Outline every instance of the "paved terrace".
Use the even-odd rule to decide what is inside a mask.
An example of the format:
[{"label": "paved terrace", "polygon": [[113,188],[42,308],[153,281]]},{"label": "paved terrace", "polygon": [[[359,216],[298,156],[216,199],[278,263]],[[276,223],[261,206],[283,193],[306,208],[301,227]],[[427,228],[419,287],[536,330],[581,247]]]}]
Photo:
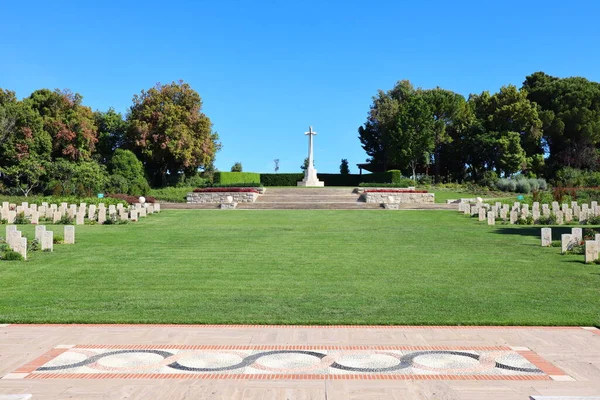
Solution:
[{"label": "paved terrace", "polygon": [[531,396],[600,396],[600,330],[593,328],[569,327],[446,327],[358,326],[354,327],[169,325],[23,325],[0,325],[0,396],[10,394],[33,394],[32,400],[51,399],[324,399],[527,399]]}]

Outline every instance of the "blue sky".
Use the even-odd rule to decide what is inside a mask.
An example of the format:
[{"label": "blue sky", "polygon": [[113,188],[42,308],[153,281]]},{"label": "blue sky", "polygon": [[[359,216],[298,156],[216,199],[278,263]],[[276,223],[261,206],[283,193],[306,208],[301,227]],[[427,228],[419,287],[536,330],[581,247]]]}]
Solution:
[{"label": "blue sky", "polygon": [[357,128],[365,121],[371,99],[378,89],[389,90],[397,80],[408,79],[416,86],[426,88],[438,86],[466,95],[486,90],[495,91],[507,83],[520,86],[526,75],[541,70],[556,76],[582,76],[600,82],[600,2],[594,1],[380,1],[236,1],[111,1],[94,2],[62,1],[4,1],[0,23],[0,86],[25,97],[38,88],[68,88],[83,95],[85,104],[93,109],[127,111],[133,95],[158,83],[184,79],[203,97],[205,113],[209,116],[224,145],[215,162],[219,170],[228,170],[234,162],[241,161],[245,171],[273,172],[275,158],[280,159],[280,172],[297,172],[307,154],[307,139],[303,134],[311,124],[318,133],[315,139],[315,165],[319,172],[338,172],[341,158],[348,158],[353,174],[358,172],[355,165],[367,159],[358,139]]}]

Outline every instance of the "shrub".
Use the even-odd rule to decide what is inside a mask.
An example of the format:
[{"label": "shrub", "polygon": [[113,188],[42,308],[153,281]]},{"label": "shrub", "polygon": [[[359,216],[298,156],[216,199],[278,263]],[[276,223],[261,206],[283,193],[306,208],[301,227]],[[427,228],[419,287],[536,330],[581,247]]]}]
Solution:
[{"label": "shrub", "polygon": [[[150,188],[146,179],[142,162],[138,159],[134,153],[128,150],[116,149],[109,163],[109,172],[113,175],[117,175],[125,178],[128,188],[125,190],[118,190],[117,193],[124,193],[132,195],[139,196],[147,194]],[[115,190],[111,188],[110,192],[115,192]]]},{"label": "shrub", "polygon": [[539,218],[539,224],[542,225],[556,225],[556,216],[552,213],[548,216],[541,215]]},{"label": "shrub", "polygon": [[227,184],[250,183],[261,183],[261,175],[257,173],[245,172],[214,172],[214,183],[219,184]]},{"label": "shrub", "polygon": [[39,241],[37,239],[33,239],[28,245],[28,251],[34,252],[32,251],[38,251],[41,249],[41,245]]},{"label": "shrub", "polygon": [[108,217],[103,224],[108,225],[119,225],[128,224],[129,222],[130,221],[126,219],[122,219],[116,214],[114,214],[109,216]]},{"label": "shrub", "polygon": [[259,183],[239,183],[237,184],[214,184],[210,187],[217,188],[237,187],[252,187],[254,188],[263,186]]},{"label": "shrub", "polygon": [[64,237],[59,235],[54,235],[53,238],[53,244],[63,244],[64,242]]},{"label": "shrub", "polygon": [[515,192],[519,193],[523,193],[525,194],[530,192],[531,190],[531,186],[528,180],[524,179],[520,179],[516,181],[515,190]]},{"label": "shrub", "polygon": [[12,250],[8,250],[6,251],[5,251],[2,257],[3,260],[10,261],[23,261],[23,258],[21,254]]},{"label": "shrub", "polygon": [[173,202],[186,202],[187,193],[194,191],[194,187],[164,187],[166,188],[152,189],[150,190],[149,194],[158,201]]},{"label": "shrub", "polygon": [[373,190],[365,190],[364,193],[428,193],[428,191],[426,190],[404,190],[384,189],[377,189]]},{"label": "shrub", "polygon": [[586,222],[590,225],[600,225],[600,215],[598,216],[589,217]]},{"label": "shrub", "polygon": [[61,217],[61,219],[56,223],[59,224],[67,225],[71,225],[74,223],[74,219],[72,218],[67,214],[66,214]]},{"label": "shrub", "polygon": [[23,212],[17,214],[14,221],[14,224],[28,224],[29,222],[25,216]]},{"label": "shrub", "polygon": [[272,173],[267,173],[265,174],[260,174],[260,183],[265,186],[297,186],[297,182],[302,180],[304,178],[304,174],[300,173],[284,173],[278,174]]}]

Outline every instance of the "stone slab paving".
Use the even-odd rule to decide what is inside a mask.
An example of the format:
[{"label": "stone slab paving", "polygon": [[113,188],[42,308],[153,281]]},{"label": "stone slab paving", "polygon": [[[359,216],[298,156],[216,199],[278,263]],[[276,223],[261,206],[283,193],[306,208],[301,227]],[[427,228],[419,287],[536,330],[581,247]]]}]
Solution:
[{"label": "stone slab paving", "polygon": [[527,399],[531,396],[600,396],[600,330],[593,328],[567,327],[458,327],[364,326],[350,327],[220,325],[0,325],[0,395],[33,394],[32,399],[103,398],[152,399],[156,398],[295,399]]}]

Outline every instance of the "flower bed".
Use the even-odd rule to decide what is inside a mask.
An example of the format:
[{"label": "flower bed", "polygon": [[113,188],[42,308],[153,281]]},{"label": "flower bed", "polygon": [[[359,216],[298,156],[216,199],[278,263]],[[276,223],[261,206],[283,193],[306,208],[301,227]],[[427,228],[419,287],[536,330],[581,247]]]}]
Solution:
[{"label": "flower bed", "polygon": [[221,188],[197,188],[192,191],[195,193],[222,193],[226,192],[241,193],[259,193],[258,189],[253,188],[241,187],[223,187]]},{"label": "flower bed", "polygon": [[408,189],[404,190],[400,189],[376,189],[372,190],[365,190],[364,193],[428,193],[428,191],[426,190],[416,190]]}]

